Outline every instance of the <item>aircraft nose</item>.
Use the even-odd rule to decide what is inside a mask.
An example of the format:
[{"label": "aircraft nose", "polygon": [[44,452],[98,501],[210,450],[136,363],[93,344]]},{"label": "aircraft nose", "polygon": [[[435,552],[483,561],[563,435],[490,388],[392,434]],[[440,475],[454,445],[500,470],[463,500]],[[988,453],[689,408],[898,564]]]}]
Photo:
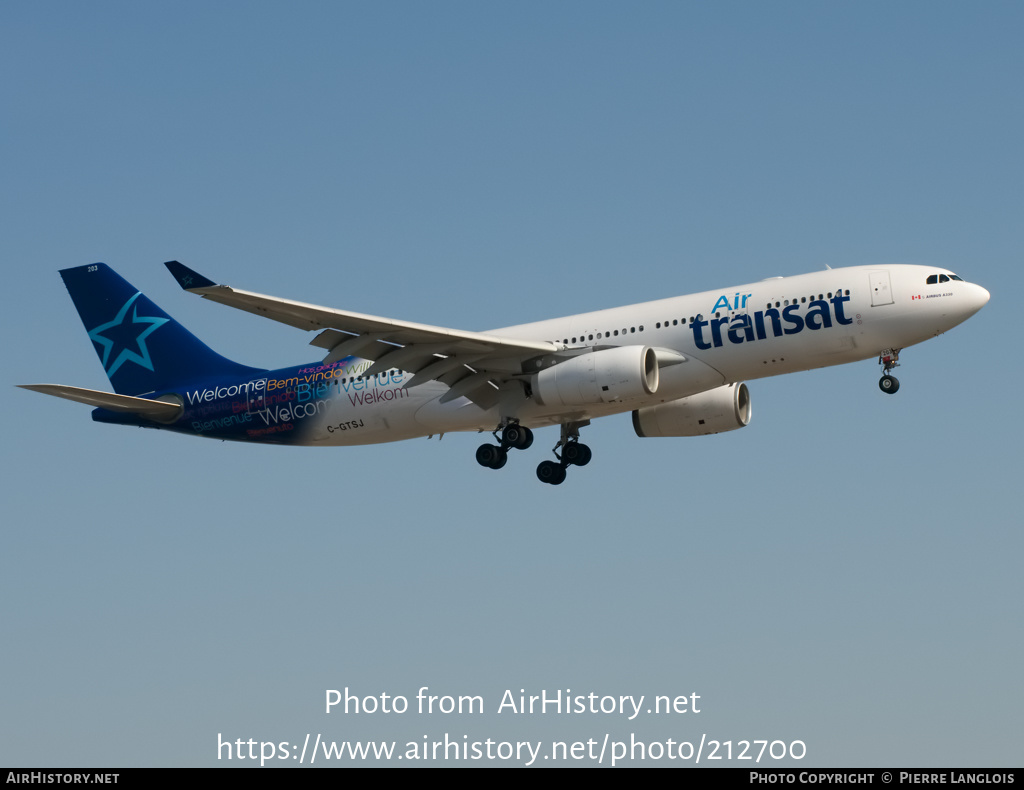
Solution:
[{"label": "aircraft nose", "polygon": [[976,284],[970,283],[966,297],[967,317],[973,315],[988,303],[990,298],[990,294],[988,290]]}]

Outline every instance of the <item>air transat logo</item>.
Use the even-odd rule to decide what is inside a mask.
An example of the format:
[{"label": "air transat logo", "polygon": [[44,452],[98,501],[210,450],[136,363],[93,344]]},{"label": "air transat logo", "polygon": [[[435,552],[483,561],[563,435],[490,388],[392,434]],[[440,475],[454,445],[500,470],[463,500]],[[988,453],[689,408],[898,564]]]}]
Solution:
[{"label": "air transat logo", "polygon": [[[780,308],[766,305],[766,309],[721,317],[717,316],[706,320],[700,315],[691,321],[690,328],[697,348],[703,350],[722,347],[726,340],[731,344],[747,343],[774,337],[797,334],[807,329],[814,331],[832,328],[833,320],[840,325],[851,325],[854,319],[845,316],[845,304],[852,299],[846,294],[839,292],[827,299],[813,299],[808,303],[792,303]],[[720,297],[713,310],[723,306],[727,309],[742,309],[747,307],[747,299],[751,294],[743,296],[742,305],[737,294],[732,306],[726,297]],[[709,330],[710,337],[704,334],[705,329]]]},{"label": "air transat logo", "polygon": [[[89,332],[89,337],[103,349],[101,360],[108,377],[112,377],[125,362],[132,362],[154,372],[154,367],[145,341],[150,335],[170,319],[151,316],[138,316],[138,308],[133,305],[142,294],[137,292],[124,305],[113,320],[95,328]],[[117,348],[121,348],[117,354],[113,353]]]}]

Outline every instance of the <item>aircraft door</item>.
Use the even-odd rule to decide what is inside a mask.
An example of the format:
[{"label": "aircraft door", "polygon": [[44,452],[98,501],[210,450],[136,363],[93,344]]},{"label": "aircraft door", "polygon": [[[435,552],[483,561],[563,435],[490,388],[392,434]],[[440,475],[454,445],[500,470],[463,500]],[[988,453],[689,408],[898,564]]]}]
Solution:
[{"label": "aircraft door", "polygon": [[869,271],[869,282],[871,290],[872,306],[880,306],[894,303],[892,294],[889,270]]}]

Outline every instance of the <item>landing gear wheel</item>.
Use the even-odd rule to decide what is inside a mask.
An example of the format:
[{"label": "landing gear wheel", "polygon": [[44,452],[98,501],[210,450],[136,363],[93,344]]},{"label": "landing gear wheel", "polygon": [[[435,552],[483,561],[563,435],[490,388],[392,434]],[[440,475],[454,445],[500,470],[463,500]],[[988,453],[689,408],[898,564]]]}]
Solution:
[{"label": "landing gear wheel", "polygon": [[897,392],[899,388],[899,380],[889,374],[891,370],[899,366],[899,356],[901,349],[895,348],[887,348],[880,352],[878,363],[882,366],[883,374],[879,382],[879,387],[881,391],[887,394],[893,394]]},{"label": "landing gear wheel", "polygon": [[562,451],[562,458],[566,463],[578,466],[584,466],[588,464],[592,457],[592,451],[587,445],[574,441],[565,444]]},{"label": "landing gear wheel", "polygon": [[560,485],[566,478],[566,468],[560,464],[553,461],[545,461],[540,463],[537,469],[537,476],[540,481],[546,483],[553,485]]},{"label": "landing gear wheel", "polygon": [[529,448],[533,442],[533,433],[530,429],[515,423],[507,425],[503,430],[501,440],[503,444],[518,450],[524,450]]},{"label": "landing gear wheel", "polygon": [[900,386],[898,379],[890,375],[883,375],[879,382],[879,387],[881,391],[887,394],[893,394],[897,392]]},{"label": "landing gear wheel", "polygon": [[487,444],[480,446],[476,452],[476,460],[481,465],[493,469],[500,469],[507,463],[507,454],[505,450],[498,446]]}]

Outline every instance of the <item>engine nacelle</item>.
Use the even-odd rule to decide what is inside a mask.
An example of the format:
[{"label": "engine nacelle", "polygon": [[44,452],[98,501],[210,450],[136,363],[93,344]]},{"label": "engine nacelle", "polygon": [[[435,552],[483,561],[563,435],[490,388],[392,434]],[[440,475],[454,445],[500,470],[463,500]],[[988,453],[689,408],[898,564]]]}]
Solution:
[{"label": "engine nacelle", "polygon": [[748,389],[744,383],[734,383],[667,403],[633,411],[633,423],[636,434],[641,437],[673,437],[706,435],[738,429],[747,425],[751,416],[751,403]]},{"label": "engine nacelle", "polygon": [[659,382],[659,368],[655,351],[650,346],[625,346],[581,354],[542,370],[532,378],[533,395],[540,404],[546,406],[583,406],[645,398],[656,393]]}]

